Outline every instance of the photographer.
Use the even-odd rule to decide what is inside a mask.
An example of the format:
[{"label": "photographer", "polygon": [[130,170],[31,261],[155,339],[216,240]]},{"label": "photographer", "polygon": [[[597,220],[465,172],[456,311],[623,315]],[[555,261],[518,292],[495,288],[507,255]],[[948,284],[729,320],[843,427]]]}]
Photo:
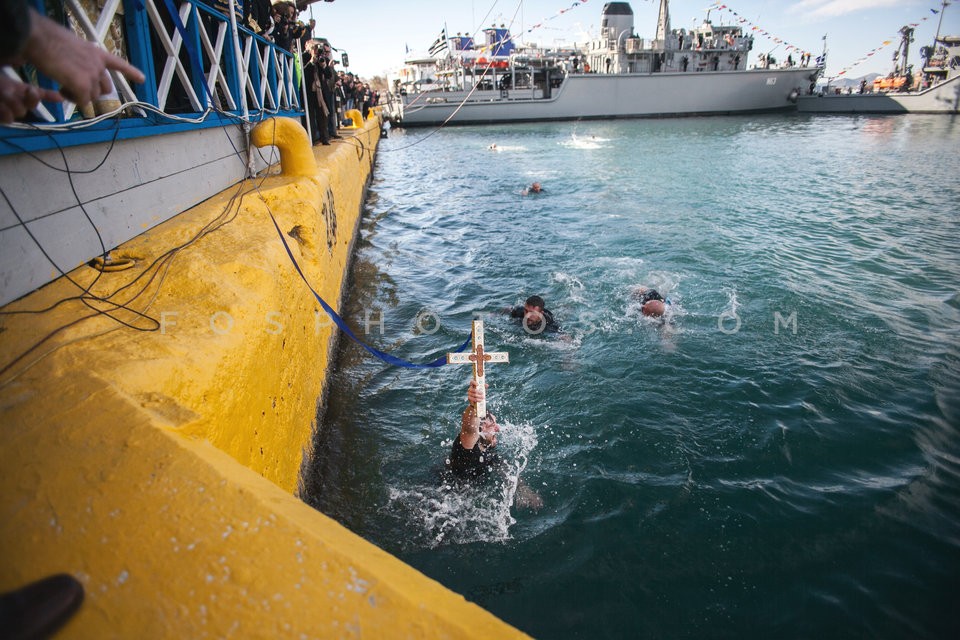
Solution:
[{"label": "photographer", "polygon": [[274,6],[275,27],[273,33],[274,42],[283,49],[289,51],[293,42],[303,37],[307,32],[308,28],[301,22],[297,21],[297,10],[295,5],[291,2],[277,2]]}]

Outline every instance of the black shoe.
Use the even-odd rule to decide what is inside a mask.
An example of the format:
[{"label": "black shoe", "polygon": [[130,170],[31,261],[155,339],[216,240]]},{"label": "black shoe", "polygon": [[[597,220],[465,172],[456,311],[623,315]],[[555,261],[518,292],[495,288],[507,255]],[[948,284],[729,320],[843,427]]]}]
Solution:
[{"label": "black shoe", "polygon": [[67,574],[58,574],[27,585],[16,591],[3,594],[0,598],[0,627],[4,638],[34,638],[47,637],[64,624],[76,611],[82,603],[84,596],[84,590],[82,584],[72,576]]},{"label": "black shoe", "polygon": [[328,146],[329,146],[332,144],[328,141],[323,141],[322,144]]}]

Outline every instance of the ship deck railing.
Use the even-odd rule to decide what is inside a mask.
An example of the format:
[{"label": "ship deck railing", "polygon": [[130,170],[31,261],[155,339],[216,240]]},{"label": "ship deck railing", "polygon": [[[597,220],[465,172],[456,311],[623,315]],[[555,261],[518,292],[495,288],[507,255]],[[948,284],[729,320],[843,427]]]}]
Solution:
[{"label": "ship deck railing", "polygon": [[[298,71],[293,54],[238,23],[234,33],[228,17],[215,8],[198,0],[104,0],[102,10],[97,0],[63,0],[64,13],[59,20],[90,41],[122,56],[143,71],[146,77],[144,84],[131,84],[119,73],[109,72],[117,93],[112,102],[100,102],[113,108],[103,115],[92,117],[91,109],[66,101],[59,103],[43,102],[33,111],[31,121],[0,128],[0,156],[170,133],[186,130],[217,127],[240,120],[255,122],[273,115],[300,117],[303,113]],[[59,85],[29,65],[16,70],[6,66],[0,72],[56,90]],[[38,12],[45,13],[43,0],[32,0]]]}]

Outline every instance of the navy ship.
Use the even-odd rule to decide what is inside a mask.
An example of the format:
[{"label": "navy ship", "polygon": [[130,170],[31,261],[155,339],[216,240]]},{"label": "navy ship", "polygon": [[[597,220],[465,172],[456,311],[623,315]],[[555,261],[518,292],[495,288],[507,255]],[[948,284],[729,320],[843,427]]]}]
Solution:
[{"label": "navy ship", "polygon": [[918,71],[910,64],[909,47],[914,41],[914,26],[906,25],[900,29],[901,41],[893,57],[893,68],[888,75],[876,78],[869,84],[864,81],[859,88],[846,91],[827,88],[818,94],[800,96],[798,111],[816,113],[929,113],[960,114],[960,35],[940,36],[940,30],[948,3],[943,1],[937,32],[932,46],[923,46],[920,50],[921,65]]},{"label": "navy ship", "polygon": [[799,96],[810,91],[823,68],[809,65],[809,54],[797,56],[804,62],[779,64],[763,55],[755,66],[747,66],[754,39],[738,25],[714,25],[708,18],[693,29],[671,29],[668,0],[661,0],[655,38],[649,41],[635,34],[632,8],[628,2],[609,2],[603,7],[600,37],[580,47],[548,50],[517,45],[506,28],[486,29],[484,45],[476,45],[470,37],[456,36],[432,48],[438,55],[409,60],[393,88],[392,118],[404,126],[423,126],[561,120],[736,114],[795,110]]}]

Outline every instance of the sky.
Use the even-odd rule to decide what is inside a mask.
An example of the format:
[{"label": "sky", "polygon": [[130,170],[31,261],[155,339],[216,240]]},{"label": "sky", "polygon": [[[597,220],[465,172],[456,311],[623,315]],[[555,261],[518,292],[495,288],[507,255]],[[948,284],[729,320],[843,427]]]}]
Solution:
[{"label": "sky", "polygon": [[[350,71],[367,79],[385,74],[402,66],[407,51],[425,53],[446,25],[449,34],[475,32],[479,29],[502,24],[510,27],[515,39],[545,46],[583,42],[598,35],[603,0],[336,0],[315,2],[299,18],[317,20],[315,35],[328,38],[333,46],[349,53]],[[856,78],[869,73],[889,73],[893,67],[892,56],[900,41],[899,29],[906,24],[917,23],[909,61],[920,63],[919,47],[932,44],[940,17],[930,9],[941,10],[941,0],[682,0],[670,1],[671,26],[689,28],[706,17],[707,9],[713,7],[709,17],[714,24],[743,24],[745,31],[756,25],[770,36],[756,35],[749,65],[755,64],[757,54],[771,52],[779,61],[787,58],[786,44],[819,55],[823,48],[823,35],[827,35],[827,75]],[[660,0],[632,0],[635,33],[644,38],[654,37]],[[952,0],[943,15],[942,35],[960,35],[960,0]],[[746,24],[738,22],[738,17],[748,20]]]}]

